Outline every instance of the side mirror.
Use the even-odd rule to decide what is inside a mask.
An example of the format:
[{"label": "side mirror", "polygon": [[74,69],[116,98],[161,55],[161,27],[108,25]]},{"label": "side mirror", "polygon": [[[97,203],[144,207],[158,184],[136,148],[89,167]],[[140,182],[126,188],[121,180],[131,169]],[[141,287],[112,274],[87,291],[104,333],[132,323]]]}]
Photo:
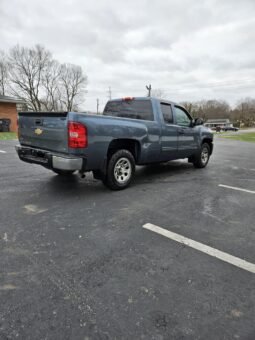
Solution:
[{"label": "side mirror", "polygon": [[201,118],[196,118],[194,121],[193,125],[196,126],[203,125],[204,123],[203,119]]}]

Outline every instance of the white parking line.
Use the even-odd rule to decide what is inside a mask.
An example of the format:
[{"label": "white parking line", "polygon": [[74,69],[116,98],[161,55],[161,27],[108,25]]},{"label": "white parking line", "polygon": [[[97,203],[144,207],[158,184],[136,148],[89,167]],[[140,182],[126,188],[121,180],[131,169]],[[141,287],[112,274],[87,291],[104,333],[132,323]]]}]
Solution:
[{"label": "white parking line", "polygon": [[5,155],[6,151],[0,150],[0,153],[4,153]]},{"label": "white parking line", "polygon": [[148,224],[143,225],[143,228],[154,232],[163,236],[192,248],[200,251],[206,254],[219,259],[242,269],[250,272],[255,274],[255,264],[246,261],[234,256],[211,247],[198,242],[167,230],[157,226],[150,223],[146,223]]},{"label": "white parking line", "polygon": [[230,186],[221,184],[217,185],[220,187],[224,187],[224,188],[240,191],[249,193],[254,194],[255,194],[255,191],[253,191],[241,188]]}]

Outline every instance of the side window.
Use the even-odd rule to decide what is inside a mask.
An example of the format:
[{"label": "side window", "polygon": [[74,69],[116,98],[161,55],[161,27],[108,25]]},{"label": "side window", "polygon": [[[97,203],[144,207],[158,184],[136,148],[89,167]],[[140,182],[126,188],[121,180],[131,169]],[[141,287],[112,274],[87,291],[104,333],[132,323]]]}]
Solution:
[{"label": "side window", "polygon": [[168,124],[172,124],[173,122],[173,116],[172,109],[170,104],[161,103],[160,106],[161,104],[161,109],[165,123]]},{"label": "side window", "polygon": [[190,118],[187,114],[182,108],[175,106],[175,112],[176,120],[176,124],[182,126],[190,126],[191,122],[191,120]]}]

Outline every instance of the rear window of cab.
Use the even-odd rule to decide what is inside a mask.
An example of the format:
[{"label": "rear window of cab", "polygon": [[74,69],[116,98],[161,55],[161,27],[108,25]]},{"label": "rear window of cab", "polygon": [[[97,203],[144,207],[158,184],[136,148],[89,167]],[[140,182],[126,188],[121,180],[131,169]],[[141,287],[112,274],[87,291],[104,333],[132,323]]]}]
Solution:
[{"label": "rear window of cab", "polygon": [[137,119],[142,120],[153,121],[154,119],[152,107],[152,104],[150,100],[123,100],[121,101],[112,101],[108,102],[105,108],[103,115],[126,118]]}]

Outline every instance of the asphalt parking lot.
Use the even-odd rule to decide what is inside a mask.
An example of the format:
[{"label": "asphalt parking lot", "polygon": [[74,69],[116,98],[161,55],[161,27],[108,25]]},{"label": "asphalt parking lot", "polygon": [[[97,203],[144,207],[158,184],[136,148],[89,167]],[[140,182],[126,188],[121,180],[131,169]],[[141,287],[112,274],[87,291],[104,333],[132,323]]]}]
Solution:
[{"label": "asphalt parking lot", "polygon": [[[18,160],[14,150],[15,141],[0,141],[0,339],[205,339],[255,339],[255,274],[195,249],[143,228],[146,223],[150,223],[236,257],[255,265],[255,144],[216,138],[214,155],[206,169],[196,169],[185,161],[178,161],[165,164],[138,168],[135,181],[129,189],[112,193],[89,175],[83,180],[77,174],[70,179],[63,179],[39,166],[26,164]],[[248,190],[242,191],[220,186],[221,185]]]}]

